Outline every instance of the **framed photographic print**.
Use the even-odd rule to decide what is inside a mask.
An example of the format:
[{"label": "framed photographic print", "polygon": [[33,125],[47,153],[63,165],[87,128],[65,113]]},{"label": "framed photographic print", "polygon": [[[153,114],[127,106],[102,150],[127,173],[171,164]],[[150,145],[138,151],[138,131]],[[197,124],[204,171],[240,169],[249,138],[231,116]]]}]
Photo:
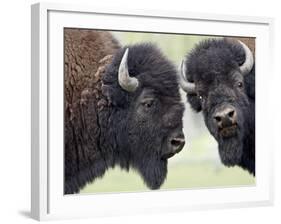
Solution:
[{"label": "framed photographic print", "polygon": [[263,94],[270,86],[273,41],[272,36],[273,19],[267,18],[176,12],[98,9],[89,7],[39,3],[32,6],[32,194],[31,205],[32,217],[39,220],[66,218],[93,217],[160,212],[175,212],[193,209],[271,205],[273,200],[272,181],[272,150],[266,117],[270,116],[268,95]]}]

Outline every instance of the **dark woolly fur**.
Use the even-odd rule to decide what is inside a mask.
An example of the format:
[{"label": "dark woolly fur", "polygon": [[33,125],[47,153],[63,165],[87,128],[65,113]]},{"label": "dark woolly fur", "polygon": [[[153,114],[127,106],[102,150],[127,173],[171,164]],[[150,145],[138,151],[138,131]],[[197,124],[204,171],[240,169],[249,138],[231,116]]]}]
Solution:
[{"label": "dark woolly fur", "polygon": [[[78,105],[78,109],[74,108],[73,104],[67,108],[65,115],[65,187],[64,191],[66,194],[78,192],[85,184],[103,176],[106,170],[117,165],[126,170],[133,168],[138,171],[149,188],[158,189],[164,181],[167,173],[167,159],[162,159],[162,155],[168,150],[168,139],[174,133],[182,129],[182,119],[184,107],[181,103],[176,76],[176,69],[168,59],[154,45],[148,44],[128,46],[129,50],[128,63],[130,76],[136,76],[140,83],[136,91],[131,93],[127,92],[120,87],[118,81],[118,70],[125,47],[114,52],[113,58],[108,61],[104,71],[96,74],[93,78],[87,79],[88,85],[82,92]],[[76,82],[72,84],[71,90],[75,90],[75,85],[82,85]],[[145,103],[149,98],[149,106]],[[97,54],[88,49],[89,53]]]},{"label": "dark woolly fur", "polygon": [[[255,64],[250,73],[243,76],[240,71],[239,66],[243,64],[245,60],[245,54],[241,45],[236,42],[225,39],[210,39],[200,42],[187,57],[186,64],[187,69],[186,76],[187,80],[195,83],[197,94],[187,94],[188,100],[194,110],[198,112],[203,111],[204,120],[210,132],[218,142],[220,158],[226,166],[230,166],[237,165],[247,170],[251,173],[255,175]],[[238,129],[237,134],[229,138],[224,138],[220,136],[214,122],[214,111],[222,105],[232,105],[235,109],[237,113],[237,119]],[[238,86],[237,82],[243,82],[243,88]],[[200,100],[199,96],[203,97]]]}]

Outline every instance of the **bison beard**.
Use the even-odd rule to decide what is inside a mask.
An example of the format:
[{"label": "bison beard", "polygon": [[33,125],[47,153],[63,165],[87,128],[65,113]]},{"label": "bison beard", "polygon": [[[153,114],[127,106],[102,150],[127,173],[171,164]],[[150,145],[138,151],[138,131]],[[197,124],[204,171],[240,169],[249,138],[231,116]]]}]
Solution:
[{"label": "bison beard", "polygon": [[235,136],[228,138],[219,138],[218,143],[219,149],[219,153],[222,163],[227,166],[233,166],[240,163],[243,151],[243,146],[242,142],[243,142],[242,136],[240,133]]},{"label": "bison beard", "polygon": [[165,179],[167,174],[167,160],[158,160],[160,159],[156,157],[154,158],[149,158],[141,163],[136,163],[136,167],[135,168],[140,171],[139,172],[143,178],[145,182],[150,189],[157,189],[161,186]]},{"label": "bison beard", "polygon": [[[83,187],[97,178],[103,176],[107,169],[118,165],[123,169],[128,170],[132,167],[138,171],[149,188],[158,189],[164,182],[167,172],[167,163],[166,154],[170,155],[172,150],[176,147],[175,153],[182,149],[184,141],[171,146],[170,136],[183,139],[182,128],[182,119],[184,108],[181,102],[176,75],[176,70],[172,64],[161,52],[158,48],[150,44],[142,44],[120,48],[118,43],[109,33],[88,30],[70,29],[65,29],[65,159],[65,185],[64,190],[65,194],[77,193]],[[133,77],[135,79],[127,86],[127,81]],[[126,75],[120,76],[120,70]],[[122,63],[124,67],[120,69]]]}]

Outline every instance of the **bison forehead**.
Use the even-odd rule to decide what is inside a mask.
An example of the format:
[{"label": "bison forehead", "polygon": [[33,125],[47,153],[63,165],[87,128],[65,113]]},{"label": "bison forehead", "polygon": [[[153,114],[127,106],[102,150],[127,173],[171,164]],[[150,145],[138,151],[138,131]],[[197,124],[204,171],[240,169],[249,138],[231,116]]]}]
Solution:
[{"label": "bison forehead", "polygon": [[209,39],[199,43],[194,49],[187,57],[187,71],[194,80],[203,80],[212,81],[215,77],[220,76],[224,77],[231,73],[234,70],[238,70],[239,66],[245,58],[245,54],[240,45],[228,42],[223,39]]},{"label": "bison forehead", "polygon": [[103,80],[108,82],[117,80],[117,75],[120,63],[126,48],[129,48],[128,63],[128,67],[130,75],[131,76],[139,78],[138,76],[140,75],[148,77],[151,79],[159,79],[160,82],[163,77],[162,75],[166,75],[165,80],[171,80],[176,81],[176,77],[175,74],[166,76],[172,72],[176,72],[176,70],[172,63],[167,58],[160,50],[156,45],[146,43],[144,44],[139,44],[130,46],[126,46],[119,50],[115,55],[109,70],[110,75]]},{"label": "bison forehead", "polygon": [[[103,79],[103,83],[109,86],[109,90],[108,93],[113,101],[117,101],[122,103],[126,103],[131,97],[134,97],[139,94],[143,89],[148,88],[153,90],[160,95],[165,95],[173,97],[179,98],[179,94],[177,78],[177,71],[175,67],[171,61],[162,53],[160,49],[152,44],[144,43],[130,46],[126,46],[118,51],[114,56],[112,63],[108,66]],[[128,70],[131,77],[136,77],[138,80],[140,85],[137,91],[133,93],[129,93],[123,90],[118,84],[118,72],[121,60],[126,49],[129,48],[128,61]]]}]

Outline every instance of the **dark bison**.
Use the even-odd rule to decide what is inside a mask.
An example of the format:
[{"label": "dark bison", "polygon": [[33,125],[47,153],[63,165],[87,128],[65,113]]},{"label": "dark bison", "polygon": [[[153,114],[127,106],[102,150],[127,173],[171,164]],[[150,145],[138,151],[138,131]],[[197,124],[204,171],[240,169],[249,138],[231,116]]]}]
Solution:
[{"label": "dark bison", "polygon": [[158,189],[164,181],[167,173],[167,160],[181,150],[185,143],[182,128],[182,119],[184,108],[181,102],[178,86],[177,71],[170,61],[164,56],[158,48],[150,44],[142,44],[124,47],[120,47],[118,43],[110,33],[77,29],[65,29],[64,33],[65,41],[65,70],[64,74],[65,88],[65,107],[64,114],[65,136],[65,181],[64,190],[65,194],[76,193],[86,184],[103,175],[107,169],[117,165],[126,170],[133,168],[139,172],[147,186],[152,189]]},{"label": "dark bison", "polygon": [[238,40],[227,38],[221,39],[210,39],[200,42],[185,59],[182,64],[180,79],[181,86],[187,93],[187,98],[193,109],[198,112],[202,111],[206,125],[211,133],[218,142],[219,153],[222,163],[228,166],[232,166],[237,165],[247,170],[255,176],[255,67],[253,54],[249,48],[242,42]]}]

